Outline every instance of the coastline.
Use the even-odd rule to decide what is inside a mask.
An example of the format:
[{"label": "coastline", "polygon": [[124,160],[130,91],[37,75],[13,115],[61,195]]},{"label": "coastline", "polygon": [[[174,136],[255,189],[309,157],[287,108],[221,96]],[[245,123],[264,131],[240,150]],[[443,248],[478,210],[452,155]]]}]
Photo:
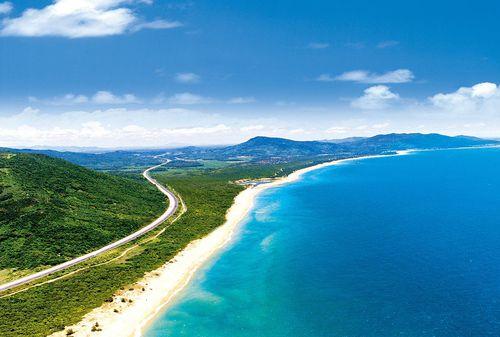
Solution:
[{"label": "coastline", "polygon": [[232,241],[239,226],[253,207],[257,196],[265,190],[297,181],[306,173],[326,167],[337,165],[345,162],[375,158],[404,155],[413,151],[407,150],[388,155],[377,155],[343,159],[319,164],[297,170],[285,177],[254,186],[248,187],[236,196],[226,215],[226,222],[204,238],[192,242],[187,246],[172,259],[156,270],[146,273],[142,279],[127,289],[116,292],[113,302],[105,303],[84,316],[80,322],[67,328],[63,331],[54,333],[49,337],[65,337],[69,329],[75,332],[71,336],[80,337],[96,336],[105,337],[123,336],[128,337],[141,337],[145,329],[164,308],[171,304],[176,297],[189,283],[197,271],[218,252]]}]

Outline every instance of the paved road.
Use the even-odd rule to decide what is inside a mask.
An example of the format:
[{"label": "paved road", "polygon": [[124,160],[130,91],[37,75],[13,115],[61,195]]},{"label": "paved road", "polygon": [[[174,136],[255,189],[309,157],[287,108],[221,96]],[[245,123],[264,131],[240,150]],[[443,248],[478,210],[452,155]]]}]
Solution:
[{"label": "paved road", "polygon": [[144,178],[154,185],[164,194],[169,198],[169,205],[166,211],[158,218],[153,222],[128,236],[101,248],[97,250],[63,263],[44,270],[27,276],[10,282],[5,284],[0,285],[0,292],[19,286],[68,268],[109,251],[136,239],[149,232],[154,229],[165,221],[176,212],[178,205],[178,201],[174,194],[151,177],[149,173],[153,170],[167,163],[168,162],[147,169],[143,173]]}]

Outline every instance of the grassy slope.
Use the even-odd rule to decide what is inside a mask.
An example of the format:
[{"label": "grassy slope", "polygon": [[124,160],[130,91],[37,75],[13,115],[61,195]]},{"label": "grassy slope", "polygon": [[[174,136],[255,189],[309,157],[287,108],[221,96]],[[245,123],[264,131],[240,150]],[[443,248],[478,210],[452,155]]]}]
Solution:
[{"label": "grassy slope", "polygon": [[310,163],[298,163],[290,165],[244,166],[229,167],[207,171],[195,169],[160,173],[157,176],[160,181],[174,188],[182,197],[188,207],[188,211],[155,240],[143,244],[129,256],[116,262],[84,271],[64,280],[34,288],[7,298],[0,299],[0,335],[6,337],[33,336],[44,336],[52,332],[60,330],[65,326],[78,322],[82,316],[93,308],[99,306],[119,288],[133,283],[142,277],[144,273],[155,269],[170,259],[190,242],[206,235],[224,222],[225,214],[232,203],[234,197],[244,188],[231,182],[238,179],[266,177],[285,174],[297,168],[305,166]]},{"label": "grassy slope", "polygon": [[52,265],[57,264],[106,244],[124,236],[143,226],[162,212],[165,206],[165,198],[148,184],[89,170],[61,160],[33,154],[10,154],[2,153],[0,157],[0,269],[10,268],[29,269],[44,265]]}]

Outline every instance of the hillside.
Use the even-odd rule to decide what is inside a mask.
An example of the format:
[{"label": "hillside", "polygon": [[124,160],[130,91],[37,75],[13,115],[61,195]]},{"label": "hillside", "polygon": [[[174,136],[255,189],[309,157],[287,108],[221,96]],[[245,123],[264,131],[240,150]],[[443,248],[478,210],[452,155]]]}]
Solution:
[{"label": "hillside", "polygon": [[32,268],[42,265],[54,265],[62,262],[122,237],[145,225],[163,211],[165,204],[163,196],[153,187],[146,183],[92,171],[61,160],[48,157],[43,155],[0,153],[0,269],[11,268]]},{"label": "hillside", "polygon": [[116,151],[93,153],[63,151],[49,150],[27,149],[22,149],[0,148],[0,152],[10,152],[23,153],[40,154],[55,158],[62,159],[78,165],[93,169],[106,171],[117,170],[122,170],[130,168],[154,166],[162,162],[161,160],[154,157],[157,154],[162,152],[154,151],[150,153],[147,151]]}]

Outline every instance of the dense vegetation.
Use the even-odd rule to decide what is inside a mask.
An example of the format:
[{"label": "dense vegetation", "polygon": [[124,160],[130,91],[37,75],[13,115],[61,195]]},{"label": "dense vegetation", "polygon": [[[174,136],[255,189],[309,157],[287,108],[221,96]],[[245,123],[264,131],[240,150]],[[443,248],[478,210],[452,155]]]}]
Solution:
[{"label": "dense vegetation", "polygon": [[170,186],[183,197],[188,209],[186,213],[176,222],[169,226],[166,231],[157,238],[141,245],[124,258],[106,265],[93,268],[75,274],[69,278],[60,280],[51,284],[46,284],[9,297],[0,298],[0,335],[4,337],[35,336],[44,336],[52,332],[60,330],[65,326],[78,322],[85,313],[100,305],[118,289],[133,283],[142,277],[144,273],[155,269],[170,259],[190,242],[206,235],[224,222],[225,214],[232,203],[234,198],[243,188],[232,181],[243,178],[258,178],[285,174],[309,164],[304,162],[284,165],[235,165],[227,167],[207,170],[203,169],[171,170],[157,174],[158,180]]},{"label": "dense vegetation", "polygon": [[89,170],[61,160],[33,154],[16,154],[2,153],[0,157],[0,269],[9,268],[29,269],[43,265],[52,265],[57,264],[106,244],[124,236],[143,226],[160,214],[165,209],[165,199],[155,188],[143,181],[135,181]]},{"label": "dense vegetation", "polygon": [[9,152],[28,153],[41,154],[56,158],[65,160],[81,166],[103,171],[122,170],[129,168],[135,169],[139,167],[145,167],[157,165],[162,162],[162,158],[155,158],[155,155],[161,153],[161,152],[156,151],[152,154],[146,151],[123,151],[101,152],[95,153],[75,152],[65,151],[63,152],[51,150],[21,149],[14,149],[0,148],[0,152]]}]

